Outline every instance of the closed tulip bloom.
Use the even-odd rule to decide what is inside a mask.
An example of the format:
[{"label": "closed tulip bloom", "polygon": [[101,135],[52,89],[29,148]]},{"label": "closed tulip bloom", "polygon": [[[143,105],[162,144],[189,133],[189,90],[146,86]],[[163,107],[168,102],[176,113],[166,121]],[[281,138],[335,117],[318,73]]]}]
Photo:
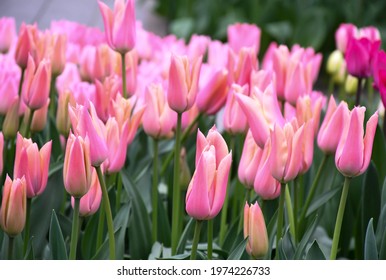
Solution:
[{"label": "closed tulip bloom", "polygon": [[164,90],[161,84],[150,84],[147,88],[145,95],[146,108],[145,109],[142,121],[143,128],[145,133],[157,139],[167,137],[167,138],[171,137],[173,133],[172,129],[176,121],[176,113],[172,110],[170,108],[167,102]]},{"label": "closed tulip bloom", "polygon": [[323,121],[318,134],[317,138],[317,142],[319,147],[324,153],[329,154],[335,154],[343,129],[345,125],[348,121],[348,113],[349,111],[347,103],[343,101],[337,107],[335,100],[333,96],[331,96],[329,102],[326,114]]},{"label": "closed tulip bloom", "polygon": [[0,75],[0,101],[1,99],[0,106],[0,115],[6,115],[8,111],[12,105],[17,99],[18,101],[18,90],[17,79],[14,78],[13,74],[9,73],[8,75]]},{"label": "closed tulip bloom", "polygon": [[234,83],[238,84],[242,86],[246,84],[250,84],[251,71],[257,70],[258,66],[257,56],[252,48],[243,47],[237,54],[231,49],[228,50],[228,54],[227,67],[229,73],[228,78],[228,84],[230,85]]},{"label": "closed tulip bloom", "polygon": [[264,218],[263,214],[257,202],[249,206],[247,201],[244,208],[244,238],[248,237],[248,241],[246,245],[246,250],[249,255],[256,259],[259,259],[264,257],[268,251],[268,236]]},{"label": "closed tulip bloom", "polygon": [[243,110],[237,100],[236,96],[241,94],[247,96],[248,94],[248,89],[249,89],[248,85],[241,86],[236,84],[233,84],[228,95],[227,100],[225,106],[223,118],[224,126],[225,130],[233,134],[239,133],[243,133],[247,130],[248,124],[247,119]]},{"label": "closed tulip bloom", "polygon": [[0,212],[0,225],[3,231],[7,233],[11,238],[22,232],[24,228],[26,220],[26,182],[24,177],[15,179],[12,181],[8,175],[7,176],[4,184],[2,202]]},{"label": "closed tulip bloom", "polygon": [[111,10],[107,5],[100,1],[98,1],[99,7],[103,18],[104,26],[105,30],[106,40],[111,49],[123,54],[128,52],[135,47],[136,39],[136,34],[135,11],[134,0],[128,0],[125,4],[125,0],[115,0],[114,5],[114,10]]},{"label": "closed tulip bloom", "polygon": [[378,84],[380,94],[382,103],[383,103],[384,108],[386,105],[386,70],[380,70],[378,74],[379,79]]},{"label": "closed tulip bloom", "polygon": [[279,99],[284,100],[284,93],[286,82],[287,71],[287,67],[290,55],[290,53],[287,46],[281,45],[280,45],[273,51],[272,58],[272,66],[274,73],[275,71],[276,79],[276,85],[277,95]]},{"label": "closed tulip bloom", "polygon": [[252,135],[251,131],[249,130],[245,139],[243,149],[238,168],[238,177],[241,183],[248,188],[252,188],[255,181],[256,174],[258,170],[258,168],[263,151],[255,142]]},{"label": "closed tulip bloom", "polygon": [[378,89],[380,88],[379,83],[380,85],[380,74],[379,74],[381,70],[385,71],[386,69],[386,55],[385,51],[381,50],[379,52],[378,50],[374,56],[372,72],[372,75],[374,79],[374,86],[377,90]]},{"label": "closed tulip bloom", "polygon": [[[45,105],[41,108],[35,111],[32,119],[31,126],[30,128],[32,132],[38,132],[43,131],[47,123],[48,109],[50,103],[50,99],[48,98]],[[30,109],[27,107],[25,111],[24,117],[23,120],[23,125],[27,125],[26,121],[31,113]]]},{"label": "closed tulip bloom", "polygon": [[243,23],[236,23],[232,25],[229,25],[227,29],[228,41],[229,46],[236,52],[240,51],[242,47],[249,47],[253,48],[255,53],[258,54],[260,46],[261,31],[259,27],[253,24]]},{"label": "closed tulip bloom", "polygon": [[335,163],[339,171],[346,177],[353,177],[358,176],[364,173],[368,167],[371,159],[372,150],[375,133],[378,121],[378,112],[371,116],[366,126],[366,133],[364,137],[363,125],[366,107],[355,107],[348,117],[348,120],[345,124],[337,149],[335,156]]},{"label": "closed tulip bloom", "polygon": [[50,159],[52,143],[52,140],[47,143],[39,150],[37,144],[32,142],[32,140],[24,138],[18,133],[16,143],[16,149],[14,171],[14,177],[18,178],[25,177],[27,189],[27,197],[32,198],[36,196],[41,194],[45,189],[47,184]]},{"label": "closed tulip bloom", "polygon": [[38,30],[36,25],[26,25],[22,23],[19,34],[15,52],[15,59],[16,63],[21,67],[19,68],[25,69],[27,66],[29,58],[30,53],[35,50],[36,46],[36,42],[38,35]]},{"label": "closed tulip bloom", "polygon": [[27,69],[25,75],[25,80],[23,84],[23,100],[26,105],[31,109],[36,110],[42,108],[46,103],[49,96],[51,77],[51,65],[48,60],[44,59],[40,62],[37,68],[36,67],[33,58],[29,56]]},{"label": "closed tulip bloom", "polygon": [[60,75],[63,72],[66,62],[67,37],[65,34],[52,34],[49,38],[49,47],[48,52],[46,55],[46,57],[50,58],[51,63],[52,67],[52,74],[56,76]]},{"label": "closed tulip bloom", "polygon": [[381,36],[379,31],[376,27],[372,26],[368,26],[359,29],[359,38],[366,38],[373,42],[382,40],[381,39]]},{"label": "closed tulip bloom", "polygon": [[121,88],[117,77],[115,76],[110,76],[105,78],[103,82],[99,81],[100,80],[95,80],[95,101],[94,105],[99,118],[103,121],[106,122],[109,116],[110,100],[115,100],[118,92],[120,88]]},{"label": "closed tulip bloom", "polygon": [[[91,186],[89,190],[85,195],[81,197],[80,202],[79,215],[83,217],[86,217],[95,214],[98,209],[99,209],[102,197],[102,192],[100,184],[98,178],[97,174],[94,168],[93,167],[92,173],[92,177]],[[74,197],[71,197],[71,204],[73,208],[74,206]]]},{"label": "closed tulip bloom", "polygon": [[92,168],[90,158],[90,143],[88,137],[84,138],[80,136],[76,136],[71,133],[68,139],[65,153],[63,169],[63,173],[64,185],[67,192],[72,196],[76,198],[79,198],[85,195],[89,190],[91,186],[91,172]]},{"label": "closed tulip bloom", "polygon": [[190,64],[187,56],[182,56],[172,55],[171,60],[169,71],[169,83],[167,97],[168,102],[171,109],[179,113],[189,110],[195,102],[198,89],[198,84],[200,69],[201,69],[202,57],[195,60]]},{"label": "closed tulip bloom", "polygon": [[0,18],[0,53],[7,53],[12,45],[13,41],[16,37],[16,26],[15,19],[11,17],[4,17]]},{"label": "closed tulip bloom", "polygon": [[70,91],[67,90],[62,93],[59,94],[58,103],[58,107],[56,117],[56,126],[58,130],[59,133],[64,136],[65,136],[66,138],[70,131],[71,125],[68,108],[69,108],[69,105],[73,106],[75,105],[75,101]]},{"label": "closed tulip bloom", "polygon": [[4,120],[2,128],[2,131],[6,139],[13,139],[16,135],[19,129],[19,113],[20,105],[19,98],[17,98],[12,104],[7,113]]},{"label": "closed tulip bloom", "polygon": [[299,126],[313,119],[313,129],[315,136],[319,130],[319,126],[321,111],[325,103],[325,99],[324,95],[320,92],[313,91],[310,95],[306,95],[297,99],[296,106],[296,116]]}]

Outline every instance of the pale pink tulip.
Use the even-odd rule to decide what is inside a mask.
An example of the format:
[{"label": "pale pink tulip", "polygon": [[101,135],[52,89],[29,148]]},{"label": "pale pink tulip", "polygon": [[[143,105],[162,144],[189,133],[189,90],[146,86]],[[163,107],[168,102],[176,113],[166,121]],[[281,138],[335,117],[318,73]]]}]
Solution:
[{"label": "pale pink tulip", "polygon": [[260,43],[261,31],[259,27],[253,24],[243,23],[236,23],[232,25],[229,25],[227,29],[228,41],[230,47],[237,53],[244,47],[248,47],[253,49],[256,56],[259,52],[260,47]]},{"label": "pale pink tulip", "polygon": [[260,161],[263,151],[255,142],[252,135],[251,131],[249,130],[245,139],[243,149],[238,168],[238,177],[240,181],[244,186],[248,188],[252,188],[254,184]]},{"label": "pale pink tulip", "polygon": [[4,17],[0,18],[0,53],[7,53],[11,47],[13,42],[16,37],[16,23],[14,18],[10,17]]},{"label": "pale pink tulip", "polygon": [[242,95],[248,96],[248,85],[240,86],[236,84],[233,84],[228,94],[227,100],[225,106],[223,118],[224,126],[225,130],[233,134],[242,133],[246,131],[248,126],[247,119],[244,113],[237,100],[236,96],[237,94]]},{"label": "pale pink tulip", "polygon": [[256,259],[263,258],[268,251],[269,244],[267,231],[265,222],[263,214],[257,202],[249,206],[247,201],[244,208],[244,238],[248,238],[246,249],[249,255]]}]

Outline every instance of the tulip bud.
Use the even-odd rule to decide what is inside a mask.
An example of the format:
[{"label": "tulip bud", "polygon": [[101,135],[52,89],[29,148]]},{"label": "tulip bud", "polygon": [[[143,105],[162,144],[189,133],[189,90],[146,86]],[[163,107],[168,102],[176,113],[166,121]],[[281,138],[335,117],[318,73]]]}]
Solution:
[{"label": "tulip bud", "polygon": [[7,176],[4,184],[2,202],[0,212],[0,225],[3,231],[7,233],[11,238],[22,232],[24,228],[26,219],[26,182],[24,177],[15,179],[12,181],[8,175]]},{"label": "tulip bud", "polygon": [[225,106],[223,118],[224,126],[225,130],[231,133],[231,134],[242,133],[246,131],[248,126],[247,119],[236,97],[237,94],[242,95],[248,96],[248,85],[245,85],[242,87],[236,84],[233,84],[230,92],[229,92]]},{"label": "tulip bud", "polygon": [[344,62],[344,58],[342,53],[338,50],[335,50],[329,55],[326,68],[327,72],[331,75],[333,75],[340,71],[342,63]]},{"label": "tulip bud", "polygon": [[358,86],[358,78],[355,77],[351,75],[347,75],[345,83],[345,92],[350,95],[356,94]]},{"label": "tulip bud", "polygon": [[251,131],[249,130],[245,139],[243,149],[238,168],[238,175],[240,182],[244,184],[247,188],[251,188],[253,186],[255,179],[258,167],[262,153],[262,149],[256,144],[253,138]]},{"label": "tulip bud", "polygon": [[4,135],[5,139],[10,139],[15,138],[16,135],[19,129],[19,99],[16,99],[11,106],[6,115],[3,124],[2,131]]},{"label": "tulip bud", "polygon": [[59,94],[58,102],[58,106],[56,118],[56,124],[58,131],[61,135],[67,136],[70,132],[71,124],[68,111],[69,105],[75,105],[75,103],[74,99],[72,95],[69,91],[64,91],[63,93]]},{"label": "tulip bud", "polygon": [[0,53],[7,53],[11,47],[14,39],[16,38],[16,26],[15,19],[11,17],[4,17],[0,18]]},{"label": "tulip bud", "polygon": [[268,236],[264,218],[263,214],[257,202],[249,206],[247,201],[244,208],[244,238],[248,237],[248,241],[246,246],[246,250],[249,255],[256,259],[263,258],[268,251]]},{"label": "tulip bud", "polygon": [[[46,105],[39,109],[34,112],[30,128],[32,132],[38,132],[43,131],[46,125],[47,119],[48,109],[50,101],[50,99],[48,99]],[[29,108],[27,106],[25,113],[25,115],[23,119],[23,125],[27,126],[27,123],[26,123],[30,116],[31,112]]]}]

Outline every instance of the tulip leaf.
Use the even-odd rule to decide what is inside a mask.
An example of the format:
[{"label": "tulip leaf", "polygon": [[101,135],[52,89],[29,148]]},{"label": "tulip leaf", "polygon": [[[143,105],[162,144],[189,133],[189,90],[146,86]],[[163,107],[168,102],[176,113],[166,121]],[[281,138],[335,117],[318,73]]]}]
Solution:
[{"label": "tulip leaf", "polygon": [[381,207],[384,207],[386,204],[386,177],[385,177],[382,188],[381,203]]},{"label": "tulip leaf", "polygon": [[[83,259],[89,260],[90,259],[95,255],[97,248],[96,247],[97,233],[99,220],[99,213],[101,212],[97,212],[98,214],[95,214],[88,218],[87,224],[81,239],[81,248]],[[106,225],[105,228],[106,230]]]},{"label": "tulip leaf", "polygon": [[[190,253],[183,253],[185,254],[181,254],[175,255],[171,257],[164,258],[160,258],[157,260],[189,260],[190,258]],[[198,253],[197,251],[197,255],[198,257]]]},{"label": "tulip leaf", "polygon": [[56,215],[55,210],[52,210],[52,214],[51,219],[49,234],[49,245],[53,261],[54,260],[64,260],[68,259],[68,257],[66,247],[62,233],[57,216]]},{"label": "tulip leaf", "polygon": [[25,255],[24,258],[26,260],[33,260],[35,259],[33,245],[34,236],[32,236],[29,241],[28,244],[27,250]]},{"label": "tulip leaf", "polygon": [[158,195],[158,226],[159,224],[158,228],[158,240],[160,240],[164,246],[170,246],[171,244],[171,232],[169,219],[162,200],[160,195]]},{"label": "tulip leaf", "polygon": [[294,245],[291,239],[290,231],[289,227],[288,227],[282,239],[280,240],[283,241],[279,245],[279,254],[280,256],[280,252],[281,250],[285,257],[285,259],[293,259],[294,255],[295,249]]},{"label": "tulip leaf", "polygon": [[238,244],[235,248],[229,255],[227,259],[230,260],[240,260],[245,252],[246,245],[248,240],[248,237],[247,237]]},{"label": "tulip leaf", "polygon": [[364,252],[364,256],[365,260],[378,260],[378,252],[376,244],[376,241],[374,233],[373,223],[373,219],[371,218],[368,224],[366,233],[365,242],[364,247],[365,245]]},{"label": "tulip leaf", "polygon": [[266,259],[271,259],[272,249],[274,248],[276,239],[275,233],[276,234],[277,223],[277,219],[278,211],[276,211],[272,217],[267,227],[267,231],[268,235],[269,245],[268,252],[266,256]]},{"label": "tulip leaf", "polygon": [[332,189],[325,192],[317,197],[311,204],[307,211],[306,216],[307,217],[319,209],[337,194],[341,189],[341,187],[337,187],[337,188]]},{"label": "tulip leaf", "polygon": [[60,136],[58,132],[54,118],[49,114],[48,113],[49,125],[45,127],[49,127],[49,139],[52,139],[52,150],[51,154],[53,159],[54,160],[58,159],[62,154],[63,153],[61,145]]},{"label": "tulip leaf", "polygon": [[307,252],[306,259],[309,260],[326,260],[326,258],[317,241],[318,240],[314,240],[311,246]]},{"label": "tulip leaf", "polygon": [[311,224],[307,229],[297,248],[295,252],[294,259],[297,260],[303,259],[306,248],[318,224],[319,219],[318,215],[316,215]]},{"label": "tulip leaf", "polygon": [[228,251],[228,252],[231,251],[236,241],[235,241],[238,235],[238,231],[239,225],[238,227],[240,217],[238,217],[233,223],[229,229],[225,237],[224,242],[222,245],[223,250]]},{"label": "tulip leaf", "polygon": [[376,133],[375,133],[373,146],[372,155],[372,160],[374,163],[379,174],[379,178],[385,178],[386,176],[386,160],[385,162],[386,154],[386,148],[385,144],[386,142],[382,131],[378,125],[376,129]]},{"label": "tulip leaf", "polygon": [[132,207],[129,223],[129,253],[133,259],[145,259],[149,255],[151,248],[151,230],[149,216],[146,208],[142,198],[133,182],[125,172],[121,172],[122,179],[123,185],[130,199]]},{"label": "tulip leaf", "polygon": [[128,224],[130,213],[131,208],[130,204],[126,203],[126,204],[121,205],[121,207],[114,219],[114,228],[120,228],[122,229],[117,236],[115,240],[116,246],[116,255],[117,259],[123,259],[124,255],[125,243],[125,235]]},{"label": "tulip leaf", "polygon": [[188,239],[189,235],[190,236],[195,224],[195,220],[194,218],[190,218],[189,222],[187,223],[178,243],[177,250],[176,249],[177,254],[182,254],[185,250],[186,243]]},{"label": "tulip leaf", "polygon": [[386,230],[384,227],[383,233],[383,237],[381,242],[379,256],[379,260],[386,260]]},{"label": "tulip leaf", "polygon": [[148,260],[153,260],[160,259],[162,255],[163,250],[163,246],[160,242],[156,241],[153,245],[151,251],[149,255]]},{"label": "tulip leaf", "polygon": [[[92,260],[105,260],[109,259],[109,240],[110,239],[106,238],[102,245],[96,253],[92,258]],[[122,228],[118,228],[120,229],[115,230],[114,234],[115,240],[117,240],[120,233],[123,229]]]}]

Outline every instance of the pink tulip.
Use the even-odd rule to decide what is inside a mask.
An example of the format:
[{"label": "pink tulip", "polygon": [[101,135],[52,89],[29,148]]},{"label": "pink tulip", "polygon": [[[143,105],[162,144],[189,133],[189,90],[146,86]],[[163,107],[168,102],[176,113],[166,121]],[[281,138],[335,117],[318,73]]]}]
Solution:
[{"label": "pink tulip", "polygon": [[7,176],[4,185],[2,201],[0,212],[0,225],[3,231],[7,233],[11,237],[15,236],[22,232],[24,228],[26,220],[26,182],[24,177],[15,179],[12,181],[8,175]]},{"label": "pink tulip", "polygon": [[247,201],[244,208],[244,238],[248,237],[248,241],[246,246],[246,250],[253,258],[258,259],[264,257],[268,251],[268,236],[264,218],[263,214],[257,202],[249,206]]},{"label": "pink tulip", "polygon": [[13,103],[9,109],[5,117],[2,128],[2,131],[6,139],[14,139],[19,129],[19,113],[20,105],[19,98],[13,102]]},{"label": "pink tulip", "polygon": [[385,70],[381,69],[378,74],[378,79],[379,79],[378,83],[379,93],[380,91],[381,100],[383,104],[383,106],[386,106],[385,103],[386,105],[386,68]]},{"label": "pink tulip", "polygon": [[213,219],[220,211],[224,202],[227,189],[228,178],[232,160],[232,155],[230,151],[228,154],[228,148],[225,141],[214,126],[205,137],[199,130],[197,135],[196,156],[196,169],[188,187],[186,198],[186,212],[192,217],[199,220],[206,220]]},{"label": "pink tulip", "polygon": [[349,41],[346,53],[345,58],[347,65],[347,70],[349,74],[358,78],[367,78],[371,76],[372,68],[372,63],[375,55],[380,46],[380,41],[371,42],[369,39],[365,38],[357,39],[354,38]]},{"label": "pink tulip", "polygon": [[277,43],[275,42],[271,42],[266,51],[263,58],[261,66],[263,70],[273,70],[273,56],[275,51],[278,47]]},{"label": "pink tulip", "polygon": [[65,34],[55,34],[48,33],[47,40],[47,44],[45,56],[46,58],[50,59],[52,68],[52,73],[55,77],[56,76],[60,75],[63,71],[65,67],[66,61],[67,38]]},{"label": "pink tulip", "polygon": [[323,94],[319,92],[314,91],[309,95],[298,98],[296,104],[296,116],[299,126],[313,119],[313,129],[315,136],[319,129],[320,116],[322,108],[325,102],[325,98]]},{"label": "pink tulip", "polygon": [[259,146],[257,146],[253,138],[251,131],[249,130],[245,139],[243,149],[238,168],[238,177],[241,183],[248,188],[252,188],[254,184],[255,179],[258,168],[263,151]]},{"label": "pink tulip", "polygon": [[104,124],[98,117],[96,113],[94,105],[90,101],[90,113],[85,106],[79,105],[77,104],[76,108],[69,106],[69,113],[71,121],[72,127],[77,135],[79,135],[85,138],[88,136],[90,143],[90,154],[91,162],[92,166],[96,167],[103,163],[107,159],[108,155],[108,149],[106,143],[106,129]]},{"label": "pink tulip", "polygon": [[7,53],[11,47],[13,42],[16,37],[16,26],[15,19],[11,17],[4,17],[0,18],[0,53]]},{"label": "pink tulip", "polygon": [[199,88],[200,88],[197,97],[197,105],[199,110],[209,115],[213,115],[217,113],[222,107],[226,101],[228,90],[227,79],[228,73],[226,69],[215,69],[207,65],[203,65],[201,69]]},{"label": "pink tulip", "polygon": [[36,48],[36,42],[38,35],[37,25],[26,25],[22,23],[19,34],[15,52],[15,59],[16,63],[21,67],[19,68],[25,69],[27,66],[29,58],[30,53]]},{"label": "pink tulip", "polygon": [[[31,126],[30,128],[31,132],[38,132],[43,131],[47,123],[48,109],[50,102],[50,101],[49,97],[46,101],[46,105],[45,105],[41,108],[35,111],[32,118]],[[23,125],[27,126],[26,120],[28,120],[31,113],[30,109],[26,108],[23,120]]]},{"label": "pink tulip", "polygon": [[317,141],[319,147],[324,153],[329,154],[335,154],[343,129],[345,125],[349,121],[348,116],[349,109],[347,103],[343,101],[337,107],[335,100],[333,96],[331,96],[329,102],[326,114],[323,121],[318,134]]},{"label": "pink tulip", "polygon": [[142,122],[145,133],[157,139],[165,137],[170,138],[173,134],[172,130],[174,125],[176,121],[176,116],[174,111],[170,109],[167,102],[164,90],[161,84],[152,84],[147,87],[145,95],[146,106],[143,117]]},{"label": "pink tulip", "polygon": [[88,137],[84,138],[80,136],[76,136],[71,133],[68,139],[65,153],[63,169],[63,173],[64,185],[67,192],[73,197],[78,198],[84,196],[89,190],[91,186],[91,172],[92,168],[90,158],[90,143]]},{"label": "pink tulip", "polygon": [[262,92],[256,87],[253,89],[254,91],[250,97],[240,94],[236,94],[236,97],[239,104],[247,118],[251,131],[257,145],[261,148],[263,148],[266,142],[275,123],[280,126],[284,126],[284,119],[281,113],[276,94],[275,90],[272,84],[266,88],[264,92]]},{"label": "pink tulip", "polygon": [[189,110],[195,102],[198,89],[198,82],[201,65],[202,61],[202,57],[196,60],[190,65],[187,56],[182,56],[172,55],[171,60],[169,71],[169,84],[168,89],[167,98],[170,108],[179,113]]},{"label": "pink tulip", "polygon": [[115,100],[118,92],[121,87],[118,78],[115,76],[109,76],[104,79],[103,83],[98,80],[95,80],[95,108],[99,118],[103,121],[106,122],[109,116],[110,100]]},{"label": "pink tulip", "polygon": [[264,92],[267,88],[268,86],[272,84],[276,90],[276,80],[275,73],[271,70],[261,70],[257,71],[253,70],[251,73],[250,84],[251,82],[251,88],[257,87],[261,92]]},{"label": "pink tulip", "polygon": [[0,106],[0,115],[5,115],[16,100],[18,100],[18,82],[16,78],[15,78],[13,74],[9,73],[9,74],[0,75],[0,101],[1,99]]},{"label": "pink tulip", "polygon": [[244,113],[237,100],[236,95],[243,95],[248,96],[248,85],[240,86],[236,84],[233,84],[231,89],[228,95],[225,107],[223,119],[224,125],[225,130],[231,133],[231,134],[242,133],[246,131],[248,126],[247,119]]},{"label": "pink tulip", "polygon": [[49,96],[51,77],[51,65],[48,60],[44,59],[39,63],[37,69],[33,60],[31,56],[29,56],[28,65],[26,69],[24,82],[23,85],[23,95],[22,93],[24,103],[31,109],[36,110],[41,108],[46,105],[47,100]]},{"label": "pink tulip", "polygon": [[47,143],[39,150],[37,144],[32,142],[32,140],[24,138],[18,133],[16,143],[16,149],[14,169],[14,177],[17,178],[25,177],[27,190],[27,197],[32,198],[41,194],[45,189],[47,184],[49,167],[52,143],[52,140]]},{"label": "pink tulip", "polygon": [[305,68],[303,64],[299,61],[293,58],[289,63],[287,70],[286,82],[284,92],[284,96],[286,101],[292,104],[296,104],[297,99],[302,96],[306,95],[310,93],[311,88],[307,87],[311,84],[306,83],[311,80],[311,75],[310,68]]},{"label": "pink tulip", "polygon": [[336,31],[335,34],[336,47],[339,50],[343,53],[345,53],[347,48],[348,43],[352,38],[356,38],[358,34],[358,30],[356,26],[352,24],[348,23],[342,23]]},{"label": "pink tulip", "polygon": [[275,71],[276,79],[276,85],[277,95],[279,99],[284,100],[284,93],[286,82],[287,70],[287,66],[289,62],[290,53],[287,46],[281,45],[276,48],[278,49],[273,51],[272,58],[272,66],[274,73]]},{"label": "pink tulip", "polygon": [[59,94],[57,111],[56,118],[56,126],[60,134],[67,137],[70,131],[71,125],[68,108],[69,108],[69,105],[74,106],[75,105],[75,101],[72,95],[69,91],[63,91],[65,92]]},{"label": "pink tulip", "polygon": [[[136,91],[137,86],[138,66],[139,57],[138,59],[138,53],[136,49],[134,49],[125,55],[126,63],[126,90],[128,94],[128,98],[134,95]],[[119,67],[116,68],[120,69]]]},{"label": "pink tulip", "polygon": [[381,81],[380,80],[380,74],[379,74],[381,70],[386,70],[386,52],[382,50],[380,50],[375,53],[372,68],[372,75],[374,79],[374,86],[377,90],[378,89],[381,87],[379,85]]},{"label": "pink tulip", "polygon": [[237,53],[244,47],[249,47],[253,49],[255,54],[259,54],[260,43],[261,31],[259,27],[253,24],[243,23],[236,23],[232,25],[229,25],[227,29],[228,39],[228,43],[230,47]]},{"label": "pink tulip", "polygon": [[99,7],[103,18],[105,30],[106,40],[110,48],[122,54],[126,53],[130,51],[135,47],[136,37],[135,11],[134,0],[128,0],[125,4],[125,0],[115,0],[114,5],[114,10],[112,11],[107,5],[100,1],[98,1]]},{"label": "pink tulip", "polygon": [[372,115],[366,125],[366,133],[363,139],[364,132],[363,127],[366,107],[355,107],[350,113],[346,111],[348,121],[344,123],[344,128],[339,142],[335,156],[335,163],[339,171],[346,177],[353,177],[358,176],[365,172],[369,165],[371,158],[373,143],[378,120],[378,114],[377,112]]},{"label": "pink tulip", "polygon": [[203,56],[204,56],[207,50],[208,45],[210,42],[210,37],[202,35],[193,34],[190,39],[189,44],[187,47],[187,53],[190,58],[194,59],[198,59]]},{"label": "pink tulip", "polygon": [[102,44],[96,47],[92,46],[87,46],[83,48],[80,58],[80,69],[79,71],[82,79],[90,82],[96,79],[102,81],[108,76],[112,73],[113,64],[112,66],[113,56],[116,54],[110,50],[106,44]]},{"label": "pink tulip", "polygon": [[359,29],[359,38],[366,38],[370,40],[371,42],[380,41],[381,41],[381,36],[379,31],[376,27],[372,26],[368,26]]},{"label": "pink tulip", "polygon": [[[92,170],[92,175],[91,186],[89,190],[85,195],[81,197],[80,202],[79,215],[83,217],[86,217],[95,214],[98,209],[99,209],[102,197],[102,192],[100,184],[98,178],[97,174],[94,168]],[[71,204],[73,208],[74,206],[74,197],[71,197]]]},{"label": "pink tulip", "polygon": [[243,47],[237,54],[230,48],[228,53],[227,68],[229,73],[228,78],[228,84],[231,85],[234,83],[236,83],[242,86],[246,84],[250,84],[251,71],[258,69],[258,64],[256,54],[252,48]]},{"label": "pink tulip", "polygon": [[220,69],[226,67],[228,62],[227,59],[224,59],[228,56],[229,50],[229,46],[219,41],[210,41],[208,47],[208,64],[212,66]]}]

